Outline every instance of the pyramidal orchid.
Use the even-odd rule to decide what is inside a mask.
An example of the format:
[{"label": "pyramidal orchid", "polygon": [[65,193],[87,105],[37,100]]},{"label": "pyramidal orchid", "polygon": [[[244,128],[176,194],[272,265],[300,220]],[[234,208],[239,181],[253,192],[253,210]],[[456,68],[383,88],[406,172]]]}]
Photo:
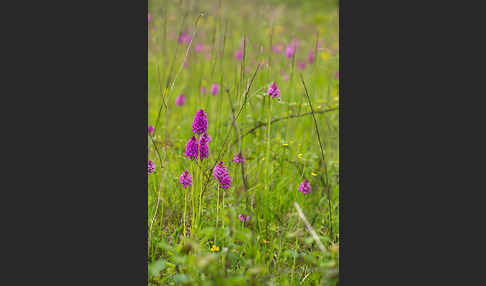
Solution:
[{"label": "pyramidal orchid", "polygon": [[219,90],[219,85],[215,83],[213,85],[212,83],[211,89],[210,91],[212,95],[214,95],[218,94]]},{"label": "pyramidal orchid", "polygon": [[148,174],[149,174],[153,173],[156,167],[154,163],[150,160],[148,160]]},{"label": "pyramidal orchid", "polygon": [[277,84],[276,86],[276,82],[273,82],[269,87],[267,91],[267,95],[269,95],[273,97],[274,98],[278,98],[280,94],[280,89],[279,91]]},{"label": "pyramidal orchid", "polygon": [[204,111],[204,110],[201,109],[197,111],[195,117],[193,121],[192,127],[194,134],[201,134],[206,132],[208,123],[207,115]]},{"label": "pyramidal orchid", "polygon": [[185,170],[181,175],[179,179],[179,183],[185,188],[192,185],[192,178],[190,174],[189,174],[187,170]]},{"label": "pyramidal orchid", "polygon": [[306,178],[299,186],[298,190],[304,194],[304,195],[311,192],[311,187],[308,180]]},{"label": "pyramidal orchid", "polygon": [[186,99],[184,95],[185,94],[183,94],[179,95],[176,99],[176,105],[179,106],[184,106],[186,101]]},{"label": "pyramidal orchid", "polygon": [[238,163],[243,163],[245,160],[242,154],[241,153],[240,151],[238,154],[234,156],[233,161],[233,162]]},{"label": "pyramidal orchid", "polygon": [[189,140],[186,145],[185,153],[185,157],[187,157],[191,159],[192,160],[197,158],[198,156],[198,144],[197,140],[195,136],[192,136]]}]

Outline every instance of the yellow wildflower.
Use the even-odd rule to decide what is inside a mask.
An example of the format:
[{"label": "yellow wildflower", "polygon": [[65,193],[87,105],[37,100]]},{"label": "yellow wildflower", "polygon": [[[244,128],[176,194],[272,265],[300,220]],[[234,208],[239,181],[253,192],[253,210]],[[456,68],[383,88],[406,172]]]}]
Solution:
[{"label": "yellow wildflower", "polygon": [[297,156],[299,159],[303,157],[303,154],[299,153]]},{"label": "yellow wildflower", "polygon": [[322,52],[321,54],[321,58],[324,60],[328,60],[329,58],[329,53],[325,52]]},{"label": "yellow wildflower", "polygon": [[313,172],[310,174],[313,176],[317,176],[317,174]]},{"label": "yellow wildflower", "polygon": [[287,143],[285,143],[281,146],[288,147],[289,144]]},{"label": "yellow wildflower", "polygon": [[220,249],[218,246],[214,245],[213,245],[210,250],[212,252],[218,252]]}]

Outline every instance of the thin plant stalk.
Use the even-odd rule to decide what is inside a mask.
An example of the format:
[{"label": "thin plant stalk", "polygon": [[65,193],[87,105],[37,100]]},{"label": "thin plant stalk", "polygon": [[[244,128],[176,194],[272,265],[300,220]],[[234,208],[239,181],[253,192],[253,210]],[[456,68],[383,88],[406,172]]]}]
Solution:
[{"label": "thin plant stalk", "polygon": [[217,232],[216,231],[218,226],[219,216],[219,195],[220,191],[219,189],[219,185],[218,183],[217,190],[217,198],[216,219],[215,231],[214,240],[214,245],[216,245]]}]

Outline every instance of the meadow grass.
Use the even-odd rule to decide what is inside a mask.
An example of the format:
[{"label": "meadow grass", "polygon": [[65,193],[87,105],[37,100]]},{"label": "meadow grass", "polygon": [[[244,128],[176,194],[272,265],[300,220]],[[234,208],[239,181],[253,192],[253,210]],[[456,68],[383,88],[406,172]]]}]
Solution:
[{"label": "meadow grass", "polygon": [[[298,6],[274,1],[161,1],[149,1],[148,120],[155,130],[148,138],[149,159],[157,166],[148,176],[148,243],[149,285],[338,285],[339,253],[339,139],[338,20],[337,7],[333,1]],[[191,160],[184,156],[186,144],[193,134],[192,124],[196,113],[201,108],[208,114],[209,158],[202,160]],[[218,161],[223,161],[231,178],[231,188],[222,190],[213,176],[212,170]],[[192,185],[185,189],[179,182],[179,178],[186,169],[192,177]],[[275,80],[280,91],[279,100],[266,95],[268,88]],[[312,191],[305,195],[297,190],[305,178],[311,183]],[[292,58],[285,57],[285,48],[295,39],[298,43]],[[177,107],[176,98],[181,94],[185,94],[185,104]],[[242,152],[244,163],[234,163],[233,157]],[[212,83],[220,86],[217,95],[210,94]],[[239,221],[240,213],[250,217],[248,221]],[[280,45],[284,48],[279,54],[271,49]],[[309,53],[316,55],[312,64],[308,60]],[[242,52],[240,60],[234,56],[238,49]],[[300,62],[306,62],[305,69],[299,69]],[[201,92],[202,88],[208,89],[206,95]],[[182,33],[187,39],[178,40]]]}]

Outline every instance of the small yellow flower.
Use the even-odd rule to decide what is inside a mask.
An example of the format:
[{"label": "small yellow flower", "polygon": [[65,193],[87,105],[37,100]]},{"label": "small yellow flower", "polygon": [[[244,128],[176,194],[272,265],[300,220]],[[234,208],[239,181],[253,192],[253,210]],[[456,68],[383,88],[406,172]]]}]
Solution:
[{"label": "small yellow flower", "polygon": [[268,241],[264,239],[263,238],[263,243],[266,244],[270,243],[268,242],[270,241]]},{"label": "small yellow flower", "polygon": [[321,58],[324,60],[328,60],[329,58],[329,53],[325,52],[322,52],[321,54]]},{"label": "small yellow flower", "polygon": [[213,245],[210,250],[212,252],[218,252],[220,249],[218,246],[214,245]]},{"label": "small yellow flower", "polygon": [[281,146],[286,147],[290,146],[289,145],[288,143],[285,143]]},{"label": "small yellow flower", "polygon": [[265,157],[262,157],[261,161],[264,161],[265,159]]},{"label": "small yellow flower", "polygon": [[310,174],[313,176],[317,176],[317,174],[313,172]]},{"label": "small yellow flower", "polygon": [[299,159],[303,157],[303,154],[299,153],[297,156]]}]

